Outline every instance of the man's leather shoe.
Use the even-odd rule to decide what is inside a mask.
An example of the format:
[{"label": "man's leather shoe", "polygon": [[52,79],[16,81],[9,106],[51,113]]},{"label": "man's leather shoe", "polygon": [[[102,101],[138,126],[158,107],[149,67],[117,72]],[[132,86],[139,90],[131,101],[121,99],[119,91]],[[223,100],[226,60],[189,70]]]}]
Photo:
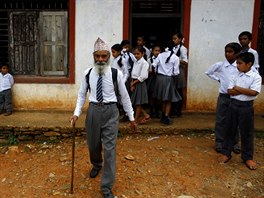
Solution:
[{"label": "man's leather shoe", "polygon": [[114,198],[114,197],[111,191],[109,193],[103,194],[104,196],[104,198]]},{"label": "man's leather shoe", "polygon": [[90,173],[90,178],[95,178],[99,173],[101,168],[97,169],[93,168],[92,169]]}]

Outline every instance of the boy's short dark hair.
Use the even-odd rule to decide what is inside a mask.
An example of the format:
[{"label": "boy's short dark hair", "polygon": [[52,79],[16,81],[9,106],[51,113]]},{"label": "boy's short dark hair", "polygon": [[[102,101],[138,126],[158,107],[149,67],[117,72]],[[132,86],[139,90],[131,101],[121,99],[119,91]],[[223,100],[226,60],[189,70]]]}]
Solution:
[{"label": "boy's short dark hair", "polygon": [[240,54],[239,54],[237,58],[238,59],[239,59],[246,63],[250,63],[251,62],[253,66],[255,59],[254,55],[250,52],[245,52]]},{"label": "boy's short dark hair", "polygon": [[228,47],[234,50],[235,54],[239,53],[241,50],[241,45],[239,43],[235,42],[230,42],[232,43],[228,43],[225,47],[225,49]]},{"label": "boy's short dark hair", "polygon": [[252,34],[248,31],[244,31],[240,33],[238,37],[239,40],[242,36],[247,36],[249,40],[252,40]]},{"label": "boy's short dark hair", "polygon": [[9,64],[5,63],[1,63],[0,66],[1,69],[3,66],[7,66],[7,68],[9,68]]}]

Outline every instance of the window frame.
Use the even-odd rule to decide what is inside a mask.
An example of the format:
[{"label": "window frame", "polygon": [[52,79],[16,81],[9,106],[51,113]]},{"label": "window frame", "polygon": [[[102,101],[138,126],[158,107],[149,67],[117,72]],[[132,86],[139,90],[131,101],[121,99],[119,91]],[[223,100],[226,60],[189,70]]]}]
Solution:
[{"label": "window frame", "polygon": [[65,84],[74,84],[75,82],[75,22],[76,0],[69,0],[68,20],[69,22],[68,30],[72,30],[68,32],[68,76],[44,76],[24,75],[14,75],[15,84],[16,83],[44,83]]}]

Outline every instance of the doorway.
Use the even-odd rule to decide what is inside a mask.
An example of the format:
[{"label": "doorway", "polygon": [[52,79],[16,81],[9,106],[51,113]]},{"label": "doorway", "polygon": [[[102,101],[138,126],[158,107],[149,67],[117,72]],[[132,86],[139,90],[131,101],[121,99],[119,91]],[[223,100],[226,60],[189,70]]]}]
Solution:
[{"label": "doorway", "polygon": [[137,36],[142,35],[146,38],[146,45],[149,49],[153,44],[158,43],[162,45],[166,45],[171,39],[173,32],[182,32],[183,25],[182,20],[183,22],[183,1],[179,0],[132,0],[130,6],[131,10],[130,21],[130,36],[132,47],[136,45]]},{"label": "doorway", "polygon": [[[185,46],[188,50],[189,42],[190,20],[190,16],[191,0],[130,0],[129,5],[125,3],[125,7],[130,14],[124,16],[128,16],[125,21],[124,27],[130,30],[128,32],[124,31],[124,36],[130,39],[132,46],[136,45],[137,36],[142,35],[146,38],[146,45],[149,49],[154,44],[159,44],[166,47],[168,43],[172,41],[172,37],[173,33],[178,32],[183,32],[185,42]],[[186,109],[187,94],[186,87],[183,90],[183,109]],[[185,68],[185,77],[187,80],[188,72],[188,65]],[[126,24],[130,24],[127,27]]]}]

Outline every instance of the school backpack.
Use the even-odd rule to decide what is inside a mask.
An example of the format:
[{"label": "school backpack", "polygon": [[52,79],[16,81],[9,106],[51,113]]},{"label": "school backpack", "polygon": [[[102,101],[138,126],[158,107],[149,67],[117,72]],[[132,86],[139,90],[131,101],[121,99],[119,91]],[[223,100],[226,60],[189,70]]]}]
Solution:
[{"label": "school backpack", "polygon": [[[112,74],[112,79],[114,86],[114,88],[116,96],[120,95],[118,93],[118,88],[117,77],[117,73],[118,73],[117,69],[113,68],[111,68]],[[89,88],[90,91],[89,75],[90,77],[91,70],[94,68],[91,68],[88,72],[86,76],[86,81],[88,85],[87,92]]]}]

